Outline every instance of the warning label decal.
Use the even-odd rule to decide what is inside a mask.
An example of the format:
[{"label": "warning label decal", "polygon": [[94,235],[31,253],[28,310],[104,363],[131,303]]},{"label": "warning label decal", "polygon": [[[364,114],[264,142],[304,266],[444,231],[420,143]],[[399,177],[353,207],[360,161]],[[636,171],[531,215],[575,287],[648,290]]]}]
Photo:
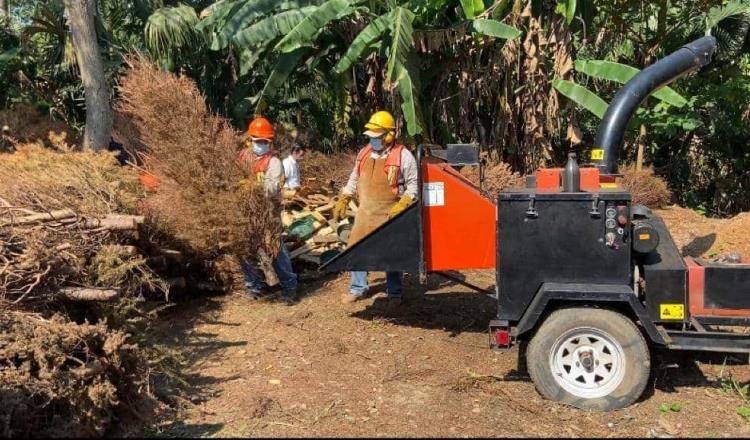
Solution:
[{"label": "warning label decal", "polygon": [[684,319],[684,304],[660,304],[660,319],[669,320],[680,320]]},{"label": "warning label decal", "polygon": [[445,195],[444,182],[431,182],[429,183],[423,183],[423,196],[424,206],[430,207],[437,206],[445,206]]}]

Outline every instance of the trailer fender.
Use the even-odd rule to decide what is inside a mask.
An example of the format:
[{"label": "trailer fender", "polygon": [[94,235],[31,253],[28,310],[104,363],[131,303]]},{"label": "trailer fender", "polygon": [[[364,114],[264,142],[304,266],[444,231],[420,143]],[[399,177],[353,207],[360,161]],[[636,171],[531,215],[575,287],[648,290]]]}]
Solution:
[{"label": "trailer fender", "polygon": [[626,285],[584,284],[566,283],[543,283],[521,318],[512,336],[517,337],[535,328],[548,307],[551,301],[585,305],[625,305],[631,310],[653,343],[665,345],[669,342],[669,337],[654,324],[643,306],[638,300],[631,287]]}]

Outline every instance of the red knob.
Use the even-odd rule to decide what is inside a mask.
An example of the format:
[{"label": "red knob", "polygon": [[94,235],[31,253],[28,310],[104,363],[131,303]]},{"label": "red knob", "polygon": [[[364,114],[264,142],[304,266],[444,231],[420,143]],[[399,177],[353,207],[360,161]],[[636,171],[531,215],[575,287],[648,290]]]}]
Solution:
[{"label": "red knob", "polygon": [[627,221],[627,217],[623,215],[620,215],[618,218],[618,223],[622,226],[626,225]]}]

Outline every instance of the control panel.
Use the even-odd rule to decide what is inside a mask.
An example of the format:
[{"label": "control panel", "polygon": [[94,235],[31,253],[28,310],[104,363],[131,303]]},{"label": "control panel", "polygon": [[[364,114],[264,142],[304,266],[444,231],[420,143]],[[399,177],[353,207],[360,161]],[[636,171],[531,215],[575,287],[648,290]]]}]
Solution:
[{"label": "control panel", "polygon": [[629,215],[627,205],[623,202],[607,202],[605,209],[605,243],[607,247],[615,250],[619,249],[628,242],[628,229]]}]

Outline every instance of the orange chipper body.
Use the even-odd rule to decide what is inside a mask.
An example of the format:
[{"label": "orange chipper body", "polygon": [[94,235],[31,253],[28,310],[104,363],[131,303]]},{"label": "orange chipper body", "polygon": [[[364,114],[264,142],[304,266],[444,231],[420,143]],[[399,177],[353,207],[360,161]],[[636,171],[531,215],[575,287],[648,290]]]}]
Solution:
[{"label": "orange chipper body", "polygon": [[436,159],[426,158],[422,162],[423,188],[423,228],[425,269],[429,272],[435,271],[477,269],[496,269],[496,206],[493,201],[483,196],[474,185],[448,164]]}]

